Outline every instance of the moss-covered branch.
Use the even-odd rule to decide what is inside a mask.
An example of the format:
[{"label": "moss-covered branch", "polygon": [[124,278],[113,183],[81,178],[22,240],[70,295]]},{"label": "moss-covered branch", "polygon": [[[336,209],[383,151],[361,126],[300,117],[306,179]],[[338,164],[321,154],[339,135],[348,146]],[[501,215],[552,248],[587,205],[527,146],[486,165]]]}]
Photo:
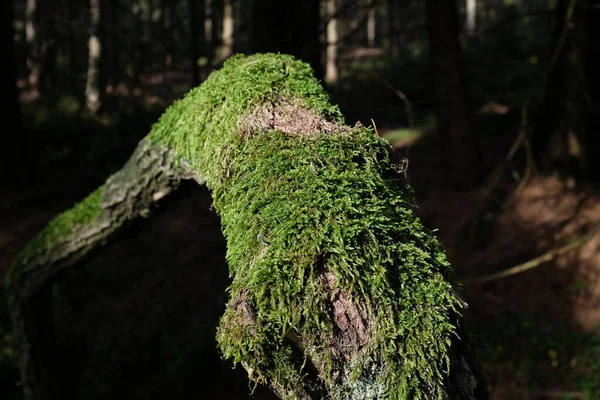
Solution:
[{"label": "moss-covered branch", "polygon": [[[245,367],[250,379],[268,385],[283,399],[487,399],[485,388],[461,330],[460,301],[452,288],[451,269],[437,240],[423,226],[413,211],[411,189],[403,182],[401,169],[391,161],[391,147],[369,128],[345,126],[338,108],[332,105],[308,65],[286,55],[235,56],[205,82],[169,108],[123,170],[82,203],[56,219],[16,260],[8,279],[10,304],[17,332],[23,343],[22,371],[28,398],[44,398],[43,383],[31,361],[36,353],[29,347],[32,315],[25,315],[31,297],[59,270],[71,266],[97,244],[103,243],[126,220],[145,213],[153,202],[174,188],[179,179],[193,177],[210,187],[228,244],[227,257],[233,282],[229,289],[230,301],[218,331],[218,344],[224,355]],[[145,150],[157,157],[144,159]]]}]

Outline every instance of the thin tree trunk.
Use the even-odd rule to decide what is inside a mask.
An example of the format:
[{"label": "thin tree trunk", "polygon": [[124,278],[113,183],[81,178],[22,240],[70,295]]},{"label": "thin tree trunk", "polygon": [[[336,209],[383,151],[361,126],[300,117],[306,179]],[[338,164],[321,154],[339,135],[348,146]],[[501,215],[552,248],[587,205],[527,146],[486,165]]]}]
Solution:
[{"label": "thin tree trunk", "polygon": [[223,0],[223,13],[221,37],[221,44],[219,52],[218,61],[222,62],[228,58],[233,54],[234,38],[234,13],[233,0]]},{"label": "thin tree trunk", "polygon": [[4,64],[6,68],[0,77],[0,92],[4,96],[3,109],[7,119],[2,139],[3,143],[0,147],[0,167],[2,171],[0,175],[0,186],[7,184],[16,184],[20,182],[28,160],[25,159],[25,144],[22,126],[21,111],[16,82],[16,59],[14,41],[13,16],[13,0],[4,1],[1,10],[0,23],[2,28],[0,40],[0,51],[4,56]]},{"label": "thin tree trunk", "polygon": [[103,27],[101,25],[103,14],[107,12],[103,5],[103,0],[90,0],[90,13],[91,17],[90,24],[90,33],[88,41],[88,69],[85,95],[87,108],[92,115],[98,115],[102,110],[105,94],[105,79],[104,62],[105,56]]},{"label": "thin tree trunk", "polygon": [[210,34],[211,40],[211,57],[212,61],[211,65],[218,65],[220,60],[219,59],[219,50],[221,43],[222,36],[221,35],[222,30],[223,14],[223,0],[207,0],[211,3],[210,12],[210,18],[211,22],[210,26],[211,30]]},{"label": "thin tree trunk", "polygon": [[376,41],[376,17],[377,19],[376,10],[376,6],[374,2],[370,6],[367,12],[368,13],[367,28],[367,41],[368,47],[373,48],[376,44],[375,39]]},{"label": "thin tree trunk", "polygon": [[[199,17],[199,13],[197,0],[188,0],[188,9],[190,16],[190,52],[191,62],[192,84],[193,87],[199,86],[200,81],[199,56],[199,36],[202,28],[200,24],[204,23],[204,19]],[[200,8],[204,10],[204,4],[200,4]]]},{"label": "thin tree trunk", "polygon": [[476,32],[476,24],[477,4],[477,0],[466,0],[466,31],[469,36],[473,36]]},{"label": "thin tree trunk", "polygon": [[69,59],[69,69],[71,76],[75,77],[79,71],[77,61],[78,56],[77,51],[76,39],[74,26],[76,19],[76,15],[74,0],[66,0],[66,4],[68,23],[67,21],[68,37]]},{"label": "thin tree trunk", "polygon": [[590,48],[594,54],[593,42],[588,35],[593,33],[600,20],[598,11],[591,7],[589,0],[559,1],[557,9],[557,25],[553,55],[550,61],[550,71],[543,100],[539,110],[532,137],[532,145],[537,163],[543,173],[557,173],[582,178],[595,179],[600,176],[600,165],[597,155],[600,150],[600,144],[597,133],[599,115],[598,104],[591,99],[599,99],[598,70],[589,66],[599,64],[587,55]]},{"label": "thin tree trunk", "polygon": [[461,55],[458,37],[458,18],[455,0],[426,0],[426,6],[427,24],[429,32],[430,50],[430,57],[436,89],[438,116],[438,128],[444,153],[443,157],[447,164],[450,181],[455,188],[469,188],[476,184],[482,176],[482,157],[474,139],[470,118],[469,102],[461,62]]},{"label": "thin tree trunk", "polygon": [[127,73],[129,77],[130,92],[136,93],[139,89],[141,85],[140,79],[141,75],[144,70],[144,58],[143,27],[140,3],[140,0],[133,0],[132,9],[132,15],[133,19],[132,23],[133,39],[132,43],[130,43],[131,48],[129,61],[127,69]]},{"label": "thin tree trunk", "polygon": [[122,34],[121,26],[119,16],[120,9],[111,0],[106,3],[108,9],[106,10],[107,14],[106,20],[108,25],[107,27],[110,32],[111,33],[106,35],[106,42],[110,43],[110,83],[112,90],[116,90],[121,80],[121,47],[120,45]]},{"label": "thin tree trunk", "polygon": [[52,87],[56,71],[57,51],[57,38],[58,34],[57,25],[57,1],[41,2],[42,7],[39,11],[41,17],[39,26],[38,37],[40,45],[41,69],[39,79],[39,85],[42,93],[48,93]]},{"label": "thin tree trunk", "polygon": [[156,202],[176,189],[181,179],[193,179],[210,187],[228,245],[228,259],[232,281],[229,301],[216,338],[223,354],[246,369],[251,380],[266,383],[281,399],[401,398],[443,400],[487,400],[487,392],[462,324],[461,309],[465,304],[452,289],[451,269],[436,238],[425,231],[414,213],[411,190],[403,180],[403,169],[391,162],[389,145],[368,128],[344,126],[342,116],[305,65],[286,55],[259,55],[234,59],[209,77],[206,83],[167,110],[124,167],[84,201],[59,216],[19,254],[7,276],[8,302],[19,346],[24,400],[47,400],[59,397],[61,384],[81,389],[78,398],[86,398],[85,387],[58,375],[53,350],[51,292],[49,288],[65,270],[79,266],[134,218],[148,217]]},{"label": "thin tree trunk", "polygon": [[168,65],[170,64],[169,43],[169,35],[172,33],[169,28],[168,7],[169,0],[160,0],[160,10],[159,29],[159,33],[162,39],[161,42],[162,53],[161,62],[159,66],[159,71],[162,72],[162,84],[167,83],[167,75]]},{"label": "thin tree trunk", "polygon": [[338,70],[338,60],[337,62],[338,54],[338,20],[336,14],[338,7],[338,0],[327,0],[327,15],[328,19],[326,31],[327,42],[326,59],[326,67],[325,80],[328,85],[335,85],[337,82],[339,73]]},{"label": "thin tree trunk", "polygon": [[40,18],[39,19],[38,0],[27,0],[25,15],[25,25],[26,41],[28,45],[27,61],[27,65],[29,69],[29,86],[34,96],[40,95],[40,91],[41,61],[41,52],[40,39],[38,34]]},{"label": "thin tree trunk", "polygon": [[314,70],[318,78],[322,79],[324,75],[323,67],[321,61],[320,24],[320,0],[291,1],[271,0],[255,0],[254,5],[252,39],[254,52],[264,53],[269,52],[279,52],[293,55],[310,64]]},{"label": "thin tree trunk", "polygon": [[395,0],[386,0],[387,22],[387,31],[386,48],[391,55],[398,55],[398,47],[397,28],[396,30],[397,22],[396,20],[397,16],[397,4]]}]

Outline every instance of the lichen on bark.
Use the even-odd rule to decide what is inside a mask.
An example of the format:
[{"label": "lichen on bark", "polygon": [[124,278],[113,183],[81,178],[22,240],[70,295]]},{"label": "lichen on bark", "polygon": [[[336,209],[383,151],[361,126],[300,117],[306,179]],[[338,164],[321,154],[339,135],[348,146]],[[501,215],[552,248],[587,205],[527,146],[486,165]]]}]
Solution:
[{"label": "lichen on bark", "polygon": [[[403,179],[401,168],[392,162],[390,145],[369,128],[345,126],[339,109],[332,104],[308,65],[286,55],[234,56],[202,84],[168,109],[141,145],[159,152],[165,169],[150,179],[138,179],[141,189],[165,172],[172,173],[173,180],[193,178],[211,188],[215,208],[220,217],[227,244],[227,259],[233,282],[229,290],[230,299],[216,336],[221,353],[246,369],[251,380],[267,384],[283,399],[349,398],[374,399],[485,399],[485,388],[471,356],[456,351],[461,318],[461,303],[452,288],[451,268],[437,239],[425,228],[414,213],[413,192]],[[113,215],[142,215],[157,194],[177,186],[163,183],[161,188],[147,192],[144,204],[129,201],[130,208],[111,208]],[[27,300],[19,295],[25,282],[11,279],[13,317],[17,326],[25,324],[19,311]],[[461,391],[473,396],[455,397],[453,373],[472,386]],[[136,183],[136,169],[124,168],[126,180]],[[76,208],[58,219],[76,215]],[[139,157],[133,156],[130,164],[139,165]],[[462,370],[449,371],[451,363]],[[127,192],[123,201],[137,194]],[[22,368],[22,373],[36,373]]]}]

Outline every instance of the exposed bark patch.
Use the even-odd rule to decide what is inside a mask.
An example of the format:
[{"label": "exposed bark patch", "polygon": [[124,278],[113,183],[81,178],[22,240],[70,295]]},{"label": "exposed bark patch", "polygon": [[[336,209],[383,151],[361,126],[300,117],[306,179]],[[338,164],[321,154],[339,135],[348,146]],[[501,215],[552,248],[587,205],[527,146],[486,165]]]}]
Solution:
[{"label": "exposed bark patch", "polygon": [[327,120],[323,116],[317,115],[309,109],[298,105],[285,99],[280,99],[276,102],[262,105],[253,109],[248,115],[242,116],[239,120],[240,133],[244,139],[250,138],[254,134],[265,131],[275,130],[294,135],[303,135],[313,137],[320,133],[346,133],[350,131],[350,128]]},{"label": "exposed bark patch", "polygon": [[370,337],[370,328],[368,322],[363,316],[360,310],[350,297],[348,293],[340,289],[335,286],[336,278],[332,272],[326,272],[325,277],[328,285],[333,292],[332,311],[333,322],[339,330],[336,340],[338,349],[345,358],[348,358],[369,341]]},{"label": "exposed bark patch", "polygon": [[254,336],[255,334],[253,326],[256,322],[256,317],[253,305],[247,291],[242,291],[236,298],[232,304],[228,304],[228,307],[234,310],[235,312],[232,319],[229,323],[239,326],[249,326],[249,332]]}]

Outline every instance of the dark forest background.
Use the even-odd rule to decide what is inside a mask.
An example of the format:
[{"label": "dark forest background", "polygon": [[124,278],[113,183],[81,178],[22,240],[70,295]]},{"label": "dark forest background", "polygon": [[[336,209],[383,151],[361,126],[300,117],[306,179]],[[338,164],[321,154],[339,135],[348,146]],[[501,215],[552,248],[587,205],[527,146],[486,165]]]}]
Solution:
[{"label": "dark forest background", "polygon": [[[56,214],[70,207],[119,169],[167,106],[203,80],[234,53],[287,52],[310,63],[349,122],[373,126],[409,161],[408,179],[416,192],[419,216],[442,240],[470,305],[468,316],[493,399],[600,399],[600,237],[597,228],[600,216],[600,0],[60,0],[17,0],[1,2],[1,53],[4,57],[0,86],[3,103],[0,154],[0,278],[20,249]],[[270,394],[259,388],[251,396],[245,375],[221,359],[214,348],[214,329],[224,306],[227,281],[223,242],[206,190],[186,186],[160,215],[110,246],[80,272],[64,277],[69,292],[82,306],[58,314],[56,365],[77,365],[67,392],[75,398],[113,399],[115,391],[134,398],[269,398]],[[0,398],[20,399],[10,320],[3,301],[0,310]]]}]

